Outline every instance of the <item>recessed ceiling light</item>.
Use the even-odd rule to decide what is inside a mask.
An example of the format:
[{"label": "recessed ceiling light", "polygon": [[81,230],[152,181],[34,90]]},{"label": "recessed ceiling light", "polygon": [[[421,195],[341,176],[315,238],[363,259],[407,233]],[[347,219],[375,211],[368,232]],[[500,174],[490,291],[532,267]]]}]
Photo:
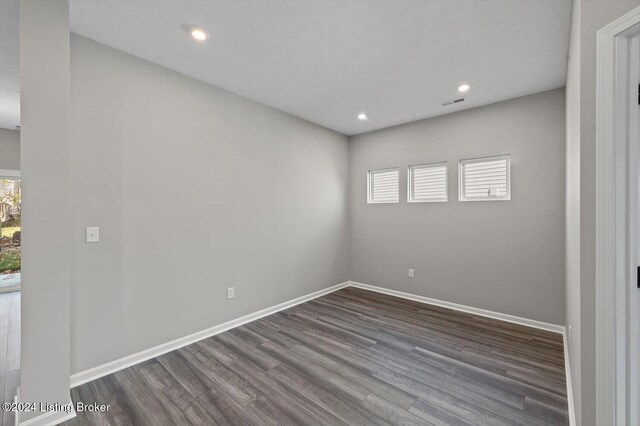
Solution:
[{"label": "recessed ceiling light", "polygon": [[207,39],[208,37],[208,33],[204,30],[199,28],[196,28],[192,29],[191,34],[193,38],[199,41],[203,41]]},{"label": "recessed ceiling light", "polygon": [[367,119],[367,115],[365,113],[362,113],[358,114],[357,118],[360,120],[365,120]]},{"label": "recessed ceiling light", "polygon": [[470,85],[465,83],[466,84],[462,84],[458,87],[458,91],[463,93],[468,91],[470,89]]}]

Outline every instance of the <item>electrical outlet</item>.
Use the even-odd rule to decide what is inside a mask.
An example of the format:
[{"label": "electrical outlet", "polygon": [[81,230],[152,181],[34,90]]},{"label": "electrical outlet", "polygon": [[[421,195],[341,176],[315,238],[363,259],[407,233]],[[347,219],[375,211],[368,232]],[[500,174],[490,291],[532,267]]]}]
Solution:
[{"label": "electrical outlet", "polygon": [[227,291],[227,298],[230,299],[234,298],[235,294],[235,287],[229,287]]},{"label": "electrical outlet", "polygon": [[415,275],[414,270],[415,269],[409,269],[408,272],[408,277],[410,278],[414,278]]},{"label": "electrical outlet", "polygon": [[99,242],[99,227],[87,227],[86,230],[86,242],[89,243],[94,243]]}]

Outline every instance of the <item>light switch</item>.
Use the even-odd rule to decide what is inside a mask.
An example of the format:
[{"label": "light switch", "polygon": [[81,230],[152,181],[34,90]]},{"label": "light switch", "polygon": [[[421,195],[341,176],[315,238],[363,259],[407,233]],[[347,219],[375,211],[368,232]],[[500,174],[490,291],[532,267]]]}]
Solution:
[{"label": "light switch", "polygon": [[86,242],[88,243],[92,243],[99,242],[99,227],[87,227],[86,230]]}]

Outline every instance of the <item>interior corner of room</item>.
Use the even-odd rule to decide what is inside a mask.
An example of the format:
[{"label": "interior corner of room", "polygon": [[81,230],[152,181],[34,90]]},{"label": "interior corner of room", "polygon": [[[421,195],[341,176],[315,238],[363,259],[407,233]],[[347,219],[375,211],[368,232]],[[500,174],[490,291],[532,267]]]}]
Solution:
[{"label": "interior corner of room", "polygon": [[[281,1],[1,0],[0,13],[0,394],[9,409],[0,409],[0,426],[131,424],[486,424],[632,426],[640,422],[640,300],[637,270],[640,257],[638,87],[640,80],[640,0],[438,1]],[[81,404],[105,404],[105,410],[85,411]]]}]

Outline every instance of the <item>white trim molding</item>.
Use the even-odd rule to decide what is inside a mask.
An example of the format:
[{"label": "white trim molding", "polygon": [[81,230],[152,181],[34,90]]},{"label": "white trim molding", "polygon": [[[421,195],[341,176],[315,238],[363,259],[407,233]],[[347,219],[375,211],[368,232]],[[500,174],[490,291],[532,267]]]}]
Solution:
[{"label": "white trim molding", "polygon": [[0,169],[0,178],[20,178],[21,174],[19,170],[4,169]]},{"label": "white trim molding", "polygon": [[628,222],[631,206],[630,179],[639,179],[630,175],[635,168],[630,165],[630,161],[637,161],[637,155],[631,158],[628,151],[633,145],[629,137],[631,105],[638,105],[630,100],[637,95],[637,82],[630,81],[630,39],[640,30],[640,6],[601,29],[597,32],[596,125],[596,285],[595,293],[596,307],[595,333],[596,337],[596,425],[630,425],[638,421],[637,414],[631,414],[630,409],[636,402],[630,400],[628,381],[629,362],[638,363],[629,357],[630,336],[628,326],[633,311],[626,302],[631,293],[632,266],[637,266],[637,260],[631,259],[628,245],[637,243],[637,235],[631,235]]},{"label": "white trim molding", "polygon": [[75,387],[139,363],[234,328],[286,309],[347,287],[353,287],[427,304],[448,308],[454,310],[543,330],[563,335],[565,366],[570,425],[575,426],[575,416],[570,374],[567,340],[564,326],[525,318],[468,306],[403,292],[352,281],[348,281],[256,312],[157,346],[73,375],[71,377],[71,388]]},{"label": "white trim molding", "polygon": [[61,411],[52,411],[43,413],[35,417],[30,419],[23,422],[17,423],[21,426],[52,426],[60,424],[64,422],[72,419],[76,417],[76,414],[73,403],[70,400],[68,404],[71,408],[71,412]]},{"label": "white trim molding", "polygon": [[573,388],[571,377],[570,359],[567,334],[566,330],[562,333],[563,337],[564,360],[565,362],[565,377],[567,389],[568,410],[569,422],[569,426],[576,426],[575,403],[574,401]]},{"label": "white trim molding", "polygon": [[442,307],[475,315],[494,319],[547,331],[561,334],[563,339],[563,344],[565,367],[565,373],[567,388],[568,409],[569,421],[570,426],[576,426],[575,410],[569,360],[568,341],[565,326],[525,318],[468,306],[417,295],[362,283],[351,281],[349,286],[418,302]]},{"label": "white trim molding", "polygon": [[71,375],[71,388],[78,386],[123,369],[199,341],[272,314],[349,286],[349,282],[344,282],[291,300],[238,318],[165,343],[93,368]]},{"label": "white trim molding", "polygon": [[507,322],[544,330],[556,333],[563,334],[565,330],[565,326],[520,317],[516,316],[487,310],[427,297],[385,288],[357,282],[351,281],[349,286],[353,287],[393,296],[423,303],[442,307],[479,316],[495,319]]}]

